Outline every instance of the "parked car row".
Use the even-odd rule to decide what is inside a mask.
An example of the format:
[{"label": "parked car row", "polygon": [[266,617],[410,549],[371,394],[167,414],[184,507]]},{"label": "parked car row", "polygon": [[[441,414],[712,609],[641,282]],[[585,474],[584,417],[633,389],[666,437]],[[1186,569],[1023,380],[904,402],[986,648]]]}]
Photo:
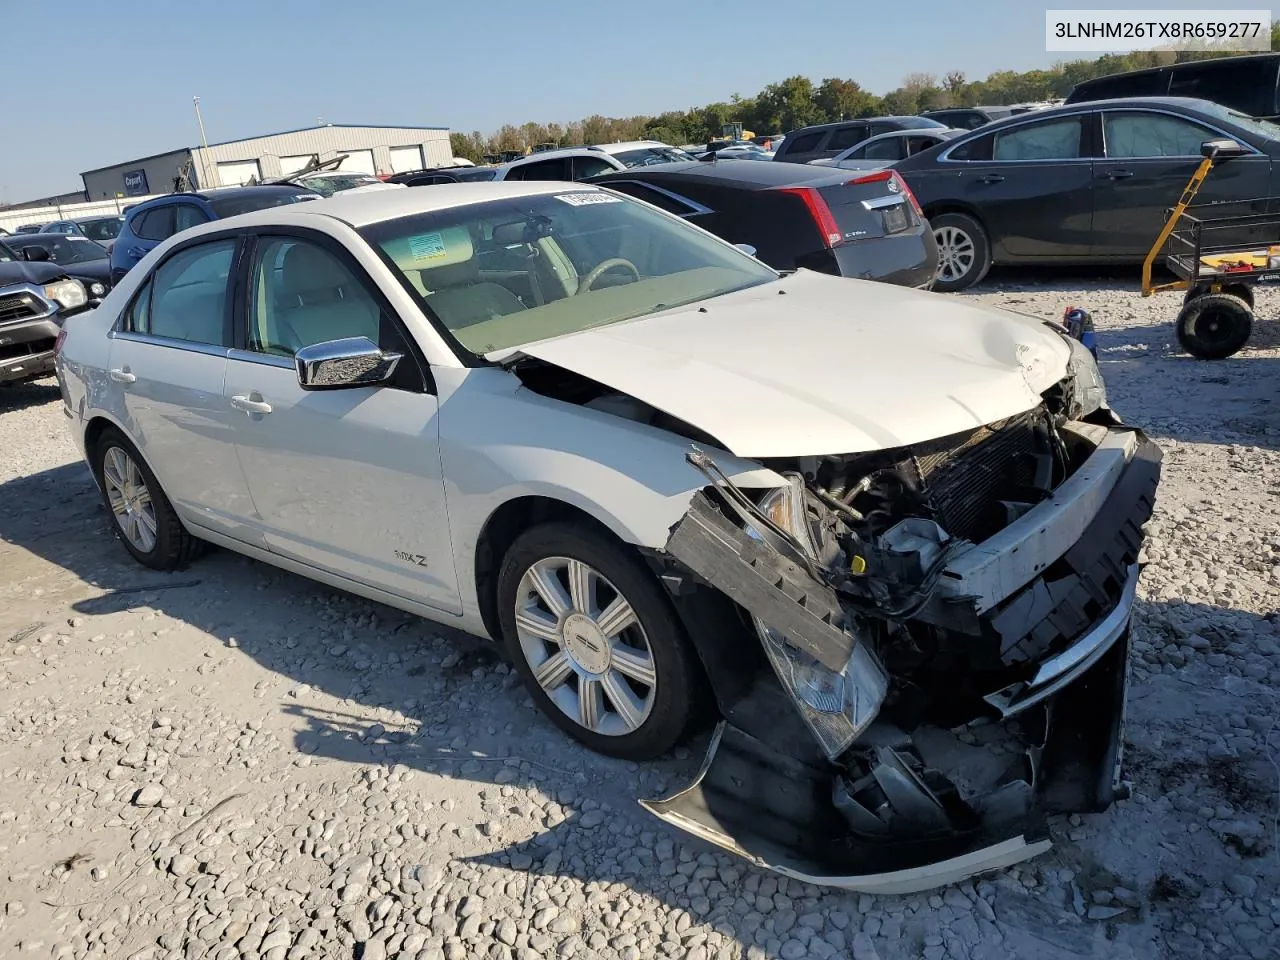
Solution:
[{"label": "parked car row", "polygon": [[[78,250],[73,253],[70,246],[98,247],[93,242],[82,238],[35,234],[19,234],[0,239],[0,386],[49,376],[54,370],[55,343],[66,319],[95,305],[106,292],[99,279],[100,272],[91,265],[101,257],[92,256],[80,261]],[[59,248],[59,259],[55,260],[45,245]]]}]

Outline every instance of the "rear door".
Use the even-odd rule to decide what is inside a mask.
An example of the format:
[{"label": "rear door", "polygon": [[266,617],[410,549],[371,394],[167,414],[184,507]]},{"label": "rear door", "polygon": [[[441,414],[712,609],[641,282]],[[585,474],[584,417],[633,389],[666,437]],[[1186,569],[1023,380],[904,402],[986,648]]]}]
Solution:
[{"label": "rear door", "polygon": [[122,250],[124,270],[130,269],[152,249],[162,241],[173,235],[175,205],[171,203],[164,203],[144,211],[133,219],[130,225],[135,238]]},{"label": "rear door", "polygon": [[[1103,110],[1101,120],[1104,156],[1095,161],[1094,255],[1138,260],[1146,254],[1165,223],[1166,210],[1174,205],[1201,161],[1200,144],[1225,135],[1186,117],[1154,110]],[[1217,163],[1200,189],[1195,202],[1250,201],[1269,196],[1271,159],[1256,151],[1250,155]],[[1265,211],[1265,207],[1248,204],[1224,211],[1225,216]]]},{"label": "rear door", "polygon": [[897,167],[925,208],[941,203],[958,204],[973,210],[986,228],[996,260],[1087,257],[1092,247],[1093,191],[1093,118],[1088,112],[1031,120],[961,141],[952,149],[901,162]]},{"label": "rear door", "polygon": [[222,396],[231,332],[231,286],[239,242],[232,236],[180,248],[161,263],[133,297],[111,338],[109,369],[114,408],[183,519],[249,543],[257,539],[250,524],[253,512],[233,441],[232,414]]}]

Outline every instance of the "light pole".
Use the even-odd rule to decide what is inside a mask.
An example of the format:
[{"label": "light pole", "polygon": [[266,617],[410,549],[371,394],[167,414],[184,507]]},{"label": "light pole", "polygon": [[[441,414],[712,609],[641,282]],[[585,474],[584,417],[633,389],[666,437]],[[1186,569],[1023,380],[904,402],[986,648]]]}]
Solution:
[{"label": "light pole", "polygon": [[200,132],[203,150],[202,155],[202,179],[208,182],[208,187],[215,187],[221,185],[212,181],[216,178],[210,175],[210,170],[208,162],[208,145],[200,105],[200,96],[193,96],[193,103]]}]

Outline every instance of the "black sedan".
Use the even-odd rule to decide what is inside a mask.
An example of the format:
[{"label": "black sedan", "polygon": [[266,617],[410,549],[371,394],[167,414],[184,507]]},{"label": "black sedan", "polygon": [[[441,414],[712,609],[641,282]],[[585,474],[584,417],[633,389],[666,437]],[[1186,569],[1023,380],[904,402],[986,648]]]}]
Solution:
[{"label": "black sedan", "polygon": [[1167,209],[1175,203],[1201,159],[1201,144],[1213,140],[1233,140],[1240,149],[1222,152],[1196,203],[1255,200],[1280,194],[1275,167],[1280,155],[1280,125],[1252,118],[1208,101],[1179,98],[1137,98],[1086,103],[1037,111],[993,123],[941,145],[892,164],[912,188],[935,232],[941,263],[936,290],[960,290],[980,281],[992,264],[1072,264],[1141,262],[1159,233]]},{"label": "black sedan", "polygon": [[933,281],[939,261],[932,234],[906,184],[891,169],[855,173],[816,166],[719,159],[655,165],[603,174],[587,181],[627,194],[683,218],[732,243],[750,248],[759,259],[778,270],[805,268],[836,275],[927,288]]},{"label": "black sedan", "polygon": [[42,233],[20,235],[6,238],[5,242],[15,256],[29,262],[45,261],[58,265],[64,273],[80,281],[91,300],[101,299],[110,289],[109,251],[101,244],[83,237],[67,234]]}]

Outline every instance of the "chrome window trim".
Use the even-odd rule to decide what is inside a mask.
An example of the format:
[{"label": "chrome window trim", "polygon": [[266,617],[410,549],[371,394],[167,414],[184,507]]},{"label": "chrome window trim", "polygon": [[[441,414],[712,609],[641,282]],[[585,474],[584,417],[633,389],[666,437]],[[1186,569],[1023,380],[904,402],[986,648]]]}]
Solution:
[{"label": "chrome window trim", "polygon": [[25,281],[12,284],[7,284],[0,288],[0,296],[5,296],[24,293],[31,295],[39,302],[45,304],[45,312],[39,314],[3,322],[1,325],[7,326],[12,324],[25,323],[45,319],[54,315],[58,312],[58,305],[45,297],[42,287]]},{"label": "chrome window trim", "polygon": [[[678,203],[689,208],[691,212],[671,215],[684,218],[716,212],[713,209],[667,189],[639,179],[619,178],[598,185],[607,188],[610,184],[623,183],[632,183],[657,192]],[[634,200],[641,198],[630,197]]]},{"label": "chrome window trim", "polygon": [[131,331],[123,331],[116,328],[108,332],[108,337],[125,341],[146,344],[174,349],[180,349],[211,356],[221,357],[225,358],[232,349],[224,345],[207,344],[198,342],[165,337],[149,334],[142,334]]},{"label": "chrome window trim", "polygon": [[1248,156],[1266,156],[1247,141],[1210,123],[1167,110],[1136,107],[1108,107],[1099,109],[1102,156],[1093,159],[1120,162],[1144,160],[1164,160],[1193,159],[1198,162],[1203,158],[1199,153],[1187,155],[1168,155],[1133,157],[1111,157],[1107,155],[1105,113],[1153,113],[1178,119],[1193,125],[1205,128],[1222,137],[1233,141],[1248,149]]},{"label": "chrome window trim", "polygon": [[232,348],[227,351],[227,359],[230,360],[246,362],[266,366],[277,367],[282,369],[295,370],[295,359],[262,353],[246,349]]}]

